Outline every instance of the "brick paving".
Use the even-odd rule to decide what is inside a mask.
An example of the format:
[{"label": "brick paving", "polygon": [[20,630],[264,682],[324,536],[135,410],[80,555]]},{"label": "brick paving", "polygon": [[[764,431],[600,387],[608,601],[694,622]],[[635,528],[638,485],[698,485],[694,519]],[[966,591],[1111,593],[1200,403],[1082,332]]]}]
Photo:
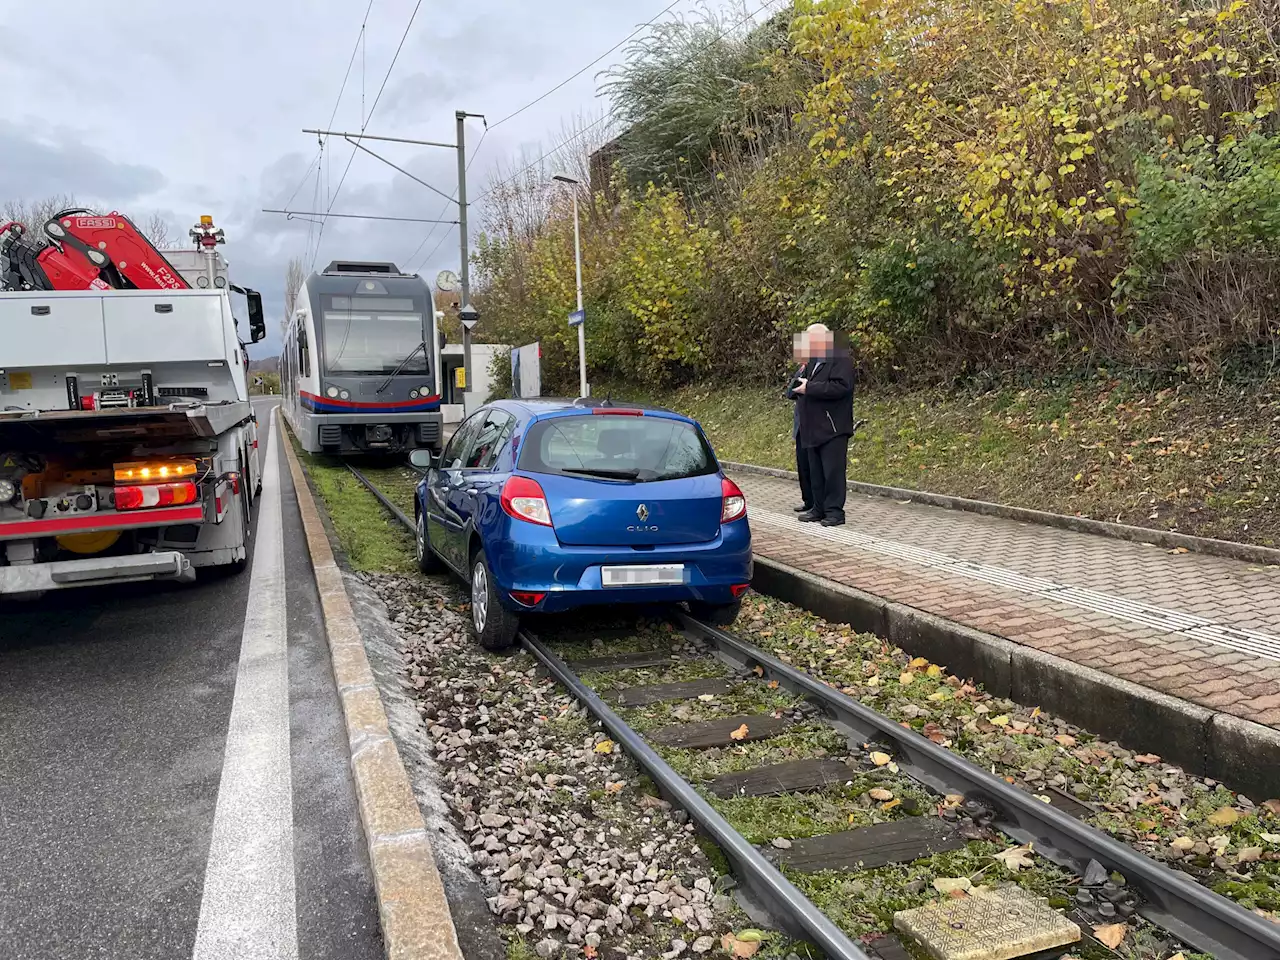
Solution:
[{"label": "brick paving", "polygon": [[[732,477],[748,495],[756,554],[793,567],[1225,713],[1280,729],[1280,659],[1227,647],[1220,628],[1253,631],[1262,645],[1280,637],[1280,569],[1191,553],[1177,554],[1163,548],[924,505],[850,493],[844,540],[875,538],[869,546],[839,541],[842,534],[793,523],[798,494],[795,482],[740,472]],[[1169,629],[1165,611],[1209,628]],[[1131,602],[1157,608],[1155,619]],[[1089,591],[1079,595],[1062,587]]]}]

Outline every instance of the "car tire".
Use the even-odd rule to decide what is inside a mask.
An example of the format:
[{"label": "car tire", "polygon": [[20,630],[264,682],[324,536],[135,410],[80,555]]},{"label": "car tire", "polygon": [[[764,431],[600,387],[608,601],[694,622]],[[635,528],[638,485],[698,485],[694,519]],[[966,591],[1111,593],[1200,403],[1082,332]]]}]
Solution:
[{"label": "car tire", "polygon": [[741,599],[725,604],[711,604],[699,601],[693,601],[689,603],[691,615],[696,619],[711,626],[723,627],[732,625],[738,617],[741,607]]},{"label": "car tire", "polygon": [[426,525],[426,516],[424,511],[419,510],[417,514],[415,539],[417,566],[422,574],[432,574],[439,573],[442,568],[442,564],[438,556],[431,550]]},{"label": "car tire", "polygon": [[480,646],[489,651],[500,652],[509,650],[514,646],[519,625],[519,617],[500,603],[487,560],[482,548],[474,554],[471,563],[471,622],[473,634]]}]

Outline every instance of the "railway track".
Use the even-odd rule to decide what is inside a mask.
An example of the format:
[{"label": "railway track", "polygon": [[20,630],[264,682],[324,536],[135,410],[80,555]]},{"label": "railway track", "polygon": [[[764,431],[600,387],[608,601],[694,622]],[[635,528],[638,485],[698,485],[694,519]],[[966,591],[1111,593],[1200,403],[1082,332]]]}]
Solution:
[{"label": "railway track", "polygon": [[[666,649],[565,661],[531,630],[521,631],[520,643],[598,722],[671,803],[686,811],[726,857],[746,904],[757,916],[837,960],[897,960],[912,956],[896,938],[858,939],[801,891],[807,876],[881,877],[884,869],[985,844],[985,870],[935,883],[932,903],[898,915],[899,930],[951,945],[1023,941],[1022,955],[1049,947],[1087,957],[1166,957],[1198,953],[1224,960],[1280,960],[1280,928],[1080,820],[1092,811],[1065,793],[1025,791],[743,640],[676,611],[672,617],[700,653],[675,657]],[[756,798],[809,797],[824,793],[861,801],[847,823],[766,839],[735,822],[735,805]],[[790,731],[823,727],[834,746],[807,757],[788,750],[770,758],[768,745],[785,741]],[[988,888],[978,882],[987,871],[1013,880],[1023,868],[1040,879],[1029,887],[1047,899],[1021,896],[1015,883]],[[354,467],[349,469],[401,524],[413,531],[414,521]],[[1160,947],[1117,953],[1105,942],[1120,925],[1130,947],[1140,940]],[[691,704],[679,722],[661,722],[668,706]],[[906,890],[900,900],[919,903],[921,890]],[[1074,924],[1083,938],[1067,949]]]}]

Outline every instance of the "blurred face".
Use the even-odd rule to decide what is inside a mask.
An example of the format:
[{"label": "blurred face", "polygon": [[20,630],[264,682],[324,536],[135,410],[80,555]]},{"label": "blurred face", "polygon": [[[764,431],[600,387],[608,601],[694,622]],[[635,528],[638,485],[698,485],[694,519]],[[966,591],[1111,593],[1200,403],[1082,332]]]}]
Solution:
[{"label": "blurred face", "polygon": [[808,350],[811,356],[825,357],[831,355],[834,344],[834,336],[831,332],[814,331],[809,335]]},{"label": "blurred face", "polygon": [[805,340],[805,334],[798,333],[793,336],[793,357],[797,363],[804,363],[807,359],[807,354]]}]

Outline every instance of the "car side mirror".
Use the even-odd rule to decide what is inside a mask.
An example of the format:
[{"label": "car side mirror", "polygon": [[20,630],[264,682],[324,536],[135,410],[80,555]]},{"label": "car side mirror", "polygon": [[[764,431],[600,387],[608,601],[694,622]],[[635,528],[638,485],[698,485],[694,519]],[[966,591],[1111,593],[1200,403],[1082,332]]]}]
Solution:
[{"label": "car side mirror", "polygon": [[435,467],[437,460],[436,455],[429,449],[421,448],[412,450],[409,457],[411,465],[422,470],[428,470]]}]

